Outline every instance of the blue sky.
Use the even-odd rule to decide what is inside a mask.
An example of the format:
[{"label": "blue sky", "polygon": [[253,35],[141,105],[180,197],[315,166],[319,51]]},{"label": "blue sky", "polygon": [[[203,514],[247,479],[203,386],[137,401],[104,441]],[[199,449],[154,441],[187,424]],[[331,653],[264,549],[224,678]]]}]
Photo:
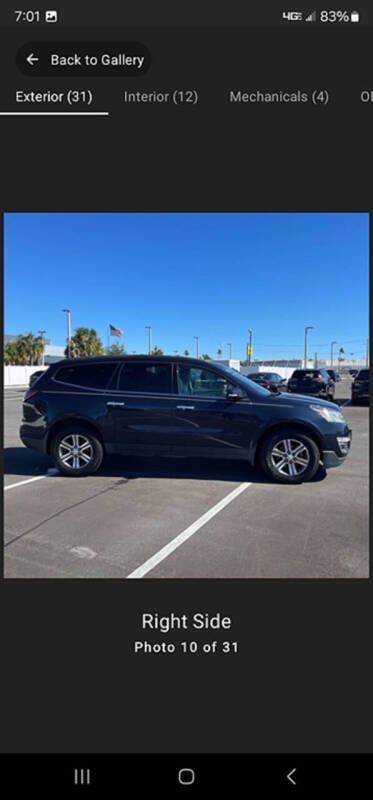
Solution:
[{"label": "blue sky", "polygon": [[198,335],[200,351],[214,357],[221,345],[225,359],[232,344],[232,358],[244,358],[249,328],[253,331],[253,359],[302,357],[305,325],[315,326],[309,334],[309,355],[329,356],[332,339],[356,358],[364,358],[368,326],[369,214],[271,214],[267,213],[155,214],[88,214],[5,214],[5,334],[16,334],[43,329],[54,344],[66,344],[66,316],[61,309],[70,307],[72,328],[83,326],[95,328],[106,346],[108,322],[125,330],[121,341],[129,352],[147,352],[148,340],[146,325],[151,325],[153,345],[161,347],[166,354],[187,349],[194,355]]}]

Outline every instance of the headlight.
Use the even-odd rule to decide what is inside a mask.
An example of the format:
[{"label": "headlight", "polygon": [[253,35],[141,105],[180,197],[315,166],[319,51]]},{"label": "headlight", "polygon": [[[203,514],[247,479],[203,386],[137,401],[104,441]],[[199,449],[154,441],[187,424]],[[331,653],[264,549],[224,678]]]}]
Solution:
[{"label": "headlight", "polygon": [[338,410],[331,409],[325,406],[317,405],[311,405],[310,408],[321,416],[329,422],[334,422],[338,423],[341,422],[346,422],[342,412]]}]

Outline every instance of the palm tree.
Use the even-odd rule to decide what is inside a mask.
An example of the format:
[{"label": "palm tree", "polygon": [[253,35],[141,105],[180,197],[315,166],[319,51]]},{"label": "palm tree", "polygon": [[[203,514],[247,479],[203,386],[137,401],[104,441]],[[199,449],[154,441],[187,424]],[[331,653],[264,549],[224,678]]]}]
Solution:
[{"label": "palm tree", "polygon": [[163,355],[163,351],[159,348],[157,346],[155,347],[154,347],[151,353],[153,355],[154,355],[158,356]]},{"label": "palm tree", "polygon": [[19,334],[17,338],[16,345],[19,356],[19,363],[25,365],[32,365],[32,360],[34,337],[30,331],[28,334]]},{"label": "palm tree", "polygon": [[105,355],[115,356],[120,355],[126,354],[126,351],[123,345],[116,343],[115,343],[105,348]]},{"label": "palm tree", "polygon": [[34,364],[36,363],[37,364],[39,360],[42,356],[44,351],[44,341],[42,337],[38,336],[39,337],[34,337],[34,339],[32,349],[32,359]]},{"label": "palm tree", "polygon": [[[98,336],[96,330],[84,327],[80,327],[75,329],[74,335],[71,338],[71,353],[72,357],[86,357],[102,355],[104,352],[102,342]],[[67,347],[65,350],[65,355],[67,355],[68,349]]]},{"label": "palm tree", "polygon": [[206,353],[202,355],[202,359],[207,360],[211,360],[211,357]]},{"label": "palm tree", "polygon": [[4,361],[5,365],[19,365],[20,363],[19,358],[19,354],[16,342],[8,342],[4,347]]},{"label": "palm tree", "polygon": [[190,354],[189,350],[187,349],[185,349],[184,352],[184,356],[188,357]]},{"label": "palm tree", "polygon": [[222,349],[219,347],[217,351],[217,352],[218,360],[222,354]]},{"label": "palm tree", "polygon": [[30,332],[26,334],[19,334],[15,342],[9,343],[4,350],[4,357],[13,359],[10,363],[17,365],[32,365],[36,364],[43,353],[44,347],[44,340],[41,336],[36,337]]}]

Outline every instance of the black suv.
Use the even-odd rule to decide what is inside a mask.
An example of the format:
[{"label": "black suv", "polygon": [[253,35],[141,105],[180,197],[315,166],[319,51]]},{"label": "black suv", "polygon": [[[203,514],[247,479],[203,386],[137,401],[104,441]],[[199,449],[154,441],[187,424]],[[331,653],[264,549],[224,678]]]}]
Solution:
[{"label": "black suv", "polygon": [[126,356],[116,358],[108,357],[68,359],[52,365],[25,394],[20,435],[24,444],[50,455],[59,471],[69,476],[81,476],[97,472],[105,454],[150,455],[243,459],[251,465],[259,463],[269,476],[279,481],[295,483],[312,479],[322,461],[325,467],[337,466],[343,462],[350,448],[351,433],[340,409],[333,404],[300,396],[292,398],[287,394],[274,394],[251,381],[235,370],[217,363],[182,357]]},{"label": "black suv", "polygon": [[311,368],[309,369],[298,369],[294,371],[288,382],[288,392],[293,392],[312,395],[325,398],[331,401],[334,399],[335,383],[328,373],[326,369],[321,368],[319,369]]},{"label": "black suv", "polygon": [[359,400],[369,400],[369,369],[365,368],[359,370],[351,386],[351,402],[353,403]]}]

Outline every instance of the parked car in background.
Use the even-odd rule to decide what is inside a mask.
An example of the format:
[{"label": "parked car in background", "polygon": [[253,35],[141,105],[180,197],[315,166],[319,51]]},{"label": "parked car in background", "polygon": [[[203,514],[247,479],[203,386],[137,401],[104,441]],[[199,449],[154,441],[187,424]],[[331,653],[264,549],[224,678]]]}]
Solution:
[{"label": "parked car in background", "polygon": [[328,369],[326,370],[335,383],[336,382],[337,382],[341,380],[341,379],[340,375],[338,371],[333,369]]},{"label": "parked car in background", "polygon": [[328,373],[326,369],[321,368],[319,369],[312,368],[308,369],[296,369],[292,375],[288,382],[288,392],[313,395],[333,401],[334,397],[335,385],[334,381]]},{"label": "parked car in background", "polygon": [[285,391],[287,388],[287,380],[283,378],[277,373],[265,372],[257,373],[252,373],[247,375],[247,377],[267,389],[274,392],[279,391]]},{"label": "parked car in background", "polygon": [[369,400],[369,369],[365,368],[359,370],[351,386],[351,401],[352,403],[356,402],[360,400]]},{"label": "parked car in background", "polygon": [[354,379],[358,373],[359,370],[355,369],[351,369],[350,368],[349,373]]},{"label": "parked car in background", "polygon": [[44,374],[45,370],[39,370],[32,373],[29,379],[29,387],[32,387],[40,377],[40,376]]},{"label": "parked car in background", "polygon": [[20,436],[23,443],[50,456],[60,472],[73,478],[96,473],[106,454],[139,455],[156,455],[218,459],[242,459],[252,466],[260,466],[272,480],[292,484],[312,480],[322,461],[324,468],[340,466],[349,452],[351,432],[340,408],[323,400],[271,392],[233,369],[217,363],[181,356],[131,356],[67,359],[52,365],[25,394]]}]

